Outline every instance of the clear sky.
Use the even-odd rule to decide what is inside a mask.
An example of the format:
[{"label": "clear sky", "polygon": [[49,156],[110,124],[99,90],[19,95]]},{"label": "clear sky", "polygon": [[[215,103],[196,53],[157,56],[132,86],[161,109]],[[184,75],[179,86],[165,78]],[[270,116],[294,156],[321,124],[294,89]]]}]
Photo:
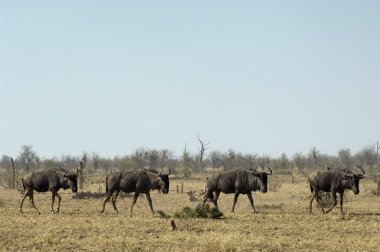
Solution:
[{"label": "clear sky", "polygon": [[354,152],[380,139],[380,1],[118,1],[0,1],[0,154],[17,156],[23,144],[32,144],[36,152],[43,157],[59,156],[63,154],[79,154],[83,151],[94,152],[110,157],[127,154],[139,147],[170,149],[178,155],[186,144],[191,152],[197,152],[197,134],[207,141],[211,141],[210,149],[224,151],[231,148],[237,151],[270,155],[274,158],[282,153],[308,152],[314,145],[324,153],[335,154],[341,148],[349,148]]}]

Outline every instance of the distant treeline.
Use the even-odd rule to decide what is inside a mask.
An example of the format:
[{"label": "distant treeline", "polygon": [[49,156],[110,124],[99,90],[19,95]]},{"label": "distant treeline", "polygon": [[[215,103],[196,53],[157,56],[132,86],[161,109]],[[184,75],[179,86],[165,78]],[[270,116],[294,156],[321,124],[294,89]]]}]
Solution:
[{"label": "distant treeline", "polygon": [[[43,159],[34,151],[32,145],[27,145],[21,146],[20,154],[16,157],[13,157],[16,170],[24,173],[46,169],[63,169],[79,167],[79,161],[83,162],[83,172],[90,173],[96,171],[110,172],[112,170],[131,170],[139,168],[158,169],[169,168],[175,174],[189,176],[193,173],[202,172],[214,169],[222,170],[226,171],[240,167],[252,168],[259,167],[270,167],[275,171],[282,173],[291,173],[295,170],[302,173],[319,168],[323,168],[327,165],[331,166],[352,168],[357,165],[361,165],[367,170],[368,174],[373,174],[380,173],[380,162],[379,157],[380,145],[377,143],[368,146],[356,153],[352,153],[348,148],[340,149],[336,155],[330,155],[322,153],[318,148],[314,147],[305,153],[297,153],[289,157],[285,152],[279,157],[274,158],[269,156],[243,153],[233,150],[229,150],[225,152],[215,151],[209,151],[205,148],[200,148],[199,153],[190,153],[185,146],[180,156],[173,155],[173,152],[167,149],[162,150],[139,148],[132,153],[121,156],[116,156],[112,158],[103,157],[96,153],[91,153],[83,152],[75,156],[69,155],[63,155],[59,157],[47,158]],[[13,170],[10,156],[3,155],[0,163],[0,167],[10,172]]]}]

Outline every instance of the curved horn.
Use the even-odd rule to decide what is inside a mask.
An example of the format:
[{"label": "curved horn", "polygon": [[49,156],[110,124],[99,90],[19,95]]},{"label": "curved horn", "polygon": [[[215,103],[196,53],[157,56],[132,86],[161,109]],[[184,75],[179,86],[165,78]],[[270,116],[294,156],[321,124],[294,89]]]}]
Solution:
[{"label": "curved horn", "polygon": [[65,171],[63,176],[66,177],[67,177],[68,171],[67,169],[66,171]]},{"label": "curved horn", "polygon": [[171,170],[169,168],[168,171],[169,171],[167,175],[169,176],[171,174]]},{"label": "curved horn", "polygon": [[156,176],[160,176],[162,174],[163,170],[163,168],[158,175]]},{"label": "curved horn", "polygon": [[271,175],[272,174],[272,170],[268,167],[267,168],[269,169],[270,173],[267,173],[267,175]]},{"label": "curved horn", "polygon": [[76,167],[77,173],[76,171],[76,175],[79,175],[79,171],[78,167]]},{"label": "curved horn", "polygon": [[361,174],[357,176],[362,176],[366,173],[365,172],[362,168],[361,166],[358,166],[356,167],[362,171],[362,174]]}]

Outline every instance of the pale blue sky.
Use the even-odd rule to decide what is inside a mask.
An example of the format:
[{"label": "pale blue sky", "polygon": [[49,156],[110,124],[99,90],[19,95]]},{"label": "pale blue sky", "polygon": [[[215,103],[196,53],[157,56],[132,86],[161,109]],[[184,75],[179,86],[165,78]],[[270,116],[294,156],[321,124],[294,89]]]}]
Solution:
[{"label": "pale blue sky", "polygon": [[0,154],[17,155],[22,144],[32,144],[39,155],[46,157],[92,152],[111,157],[130,153],[138,147],[168,148],[178,155],[186,144],[191,152],[197,152],[197,134],[211,143],[210,149],[224,151],[231,148],[237,151],[277,156],[284,152],[290,155],[316,146],[324,153],[335,154],[341,147],[349,148],[354,152],[380,139],[380,1],[129,1],[0,1]]}]

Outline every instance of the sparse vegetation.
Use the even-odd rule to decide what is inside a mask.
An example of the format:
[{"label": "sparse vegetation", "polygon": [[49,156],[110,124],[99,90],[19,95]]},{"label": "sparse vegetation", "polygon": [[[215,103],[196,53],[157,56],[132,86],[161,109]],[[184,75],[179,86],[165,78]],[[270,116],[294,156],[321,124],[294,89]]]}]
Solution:
[{"label": "sparse vegetation", "polygon": [[[115,214],[112,208],[107,209],[105,214],[99,214],[102,198],[85,197],[81,199],[72,199],[70,191],[59,191],[62,197],[61,214],[50,215],[50,194],[35,193],[35,200],[42,214],[38,216],[32,207],[25,208],[24,214],[19,214],[20,193],[16,190],[0,186],[0,221],[1,225],[0,232],[2,250],[22,251],[27,250],[42,250],[47,244],[50,250],[83,250],[150,251],[154,250],[169,251],[280,251],[286,249],[292,251],[316,251],[322,248],[329,248],[333,251],[377,251],[380,245],[378,224],[380,220],[378,213],[380,203],[377,196],[372,194],[372,190],[378,185],[371,179],[364,179],[360,194],[347,193],[347,215],[345,220],[341,220],[338,208],[333,210],[331,214],[324,215],[315,207],[314,215],[310,215],[307,208],[310,198],[310,190],[304,177],[297,177],[294,184],[290,175],[274,175],[269,178],[269,191],[265,194],[256,192],[253,196],[256,200],[258,213],[253,215],[248,199],[242,195],[236,205],[235,214],[230,214],[232,195],[221,194],[219,201],[219,210],[224,213],[225,219],[197,218],[175,218],[174,213],[183,212],[183,206],[188,206],[186,213],[205,215],[201,208],[197,208],[197,202],[189,202],[187,194],[176,194],[173,185],[168,195],[151,193],[157,212],[153,218],[145,198],[138,199],[132,215],[127,211],[132,202],[131,198],[119,198],[119,214]],[[185,185],[186,190],[199,190],[203,188],[205,174],[194,175],[186,180]],[[84,191],[94,193],[98,191],[99,184],[84,183]],[[88,174],[88,181],[104,181],[104,173]],[[281,185],[276,193],[272,191],[270,185],[272,180]],[[183,179],[174,179],[170,181],[172,185],[181,183]],[[171,219],[175,221],[176,229],[171,224]],[[216,214],[208,212],[213,208],[209,207],[207,212],[212,216]],[[346,242],[342,243],[342,236]],[[329,234],[328,240],[325,234]]]},{"label": "sparse vegetation", "polygon": [[[371,145],[371,155],[366,155],[366,149],[355,154],[344,148],[334,156],[325,154],[314,146],[307,155],[300,153],[294,156],[283,154],[278,158],[241,153],[231,150],[224,152],[208,151],[201,164],[199,154],[192,154],[186,149],[177,157],[167,150],[156,150],[141,148],[134,153],[112,158],[104,158],[97,154],[76,157],[67,155],[45,159],[37,159],[37,153],[33,153],[35,159],[26,166],[23,160],[25,148],[21,149],[21,154],[15,158],[16,188],[21,189],[20,178],[28,171],[51,169],[74,169],[80,159],[85,165],[81,166],[83,190],[75,196],[67,191],[59,191],[62,198],[61,213],[53,216],[50,213],[50,195],[35,193],[35,200],[42,213],[37,216],[31,207],[26,207],[24,215],[17,213],[20,202],[20,192],[10,187],[14,171],[9,156],[3,155],[0,164],[0,184],[0,222],[5,228],[0,229],[3,250],[40,250],[42,246],[49,244],[52,250],[151,250],[164,249],[176,251],[201,250],[242,251],[263,250],[269,251],[286,249],[291,251],[317,250],[327,247],[334,251],[349,250],[353,251],[360,250],[376,251],[380,244],[377,238],[380,234],[378,227],[380,203],[376,194],[378,186],[376,176],[380,171],[380,159],[371,158],[377,154]],[[234,214],[229,213],[233,196],[221,194],[218,202],[219,209],[208,205],[202,206],[197,201],[189,201],[189,195],[181,192],[197,192],[204,189],[206,175],[218,172],[227,171],[240,167],[251,167],[266,166],[273,168],[273,174],[268,181],[268,194],[254,193],[258,214],[253,214],[247,197],[240,196]],[[105,175],[111,171],[127,171],[142,167],[157,170],[170,168],[173,173],[170,178],[171,185],[169,194],[151,192],[152,199],[158,209],[154,218],[145,200],[138,199],[132,215],[127,210],[131,204],[131,195],[119,194],[120,213],[115,215],[110,207],[104,215],[97,214],[100,210],[105,188]],[[363,164],[366,173],[359,196],[348,192],[343,200],[347,204],[345,220],[340,219],[339,208],[334,209],[331,214],[322,215],[315,204],[314,215],[310,215],[307,208],[310,198],[310,189],[307,182],[306,176],[316,169],[325,170],[326,164],[337,166]],[[321,202],[324,207],[331,206],[331,201]],[[343,235],[348,242],[343,244],[340,239]],[[54,235],[52,236],[52,223],[54,219]],[[326,233],[330,234],[329,239],[325,239]],[[175,185],[179,185],[177,194]]]}]

